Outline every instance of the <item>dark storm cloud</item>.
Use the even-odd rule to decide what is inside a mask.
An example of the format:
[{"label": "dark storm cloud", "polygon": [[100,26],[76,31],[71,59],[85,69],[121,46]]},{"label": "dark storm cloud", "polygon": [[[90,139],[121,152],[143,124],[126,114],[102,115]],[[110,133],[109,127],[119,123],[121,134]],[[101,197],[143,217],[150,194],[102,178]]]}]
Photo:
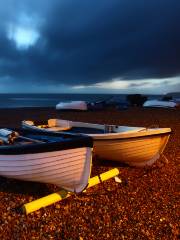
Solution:
[{"label": "dark storm cloud", "polygon": [[[5,6],[0,9],[0,77],[9,76],[16,81],[32,81],[69,84],[69,85],[86,84],[88,85],[118,77],[124,79],[165,78],[175,76],[180,74],[180,34],[179,28],[180,16],[180,0],[153,0],[149,1],[139,0],[135,1],[131,0],[97,0],[86,1],[74,0],[48,1],[12,1],[8,0]],[[34,18],[40,19],[37,28],[40,36],[36,44],[30,46],[26,49],[18,49],[14,41],[7,39],[7,27],[9,23],[15,23],[19,24],[18,18],[21,14],[25,14]]]}]

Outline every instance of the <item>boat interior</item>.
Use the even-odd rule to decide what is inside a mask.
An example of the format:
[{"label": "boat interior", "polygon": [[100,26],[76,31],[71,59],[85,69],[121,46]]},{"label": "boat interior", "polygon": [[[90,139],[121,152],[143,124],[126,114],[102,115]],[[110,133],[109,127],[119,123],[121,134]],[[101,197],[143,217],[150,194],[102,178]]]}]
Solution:
[{"label": "boat interior", "polygon": [[[93,142],[91,137],[80,135],[71,134],[62,132],[61,134],[53,132],[47,132],[47,133],[29,130],[24,130],[20,129],[16,130],[12,129],[9,131],[16,131],[18,134],[18,136],[12,139],[10,135],[5,136],[0,132],[0,154],[17,154],[36,153],[52,151],[57,151],[70,149],[87,147],[92,148],[93,146]],[[4,130],[5,129],[0,129],[0,130]]]},{"label": "boat interior", "polygon": [[20,136],[11,138],[11,136],[6,136],[8,137],[2,136],[0,133],[0,145],[19,145],[30,144],[39,143],[37,144],[44,143],[49,143],[58,142],[65,141],[63,140],[67,137],[61,136],[53,136],[43,135],[35,133],[23,133],[23,135],[18,135]]},{"label": "boat interior", "polygon": [[75,122],[67,120],[57,119],[50,119],[46,121],[24,121],[25,124],[37,128],[44,129],[48,131],[61,131],[73,133],[96,134],[116,133],[132,132],[143,131],[147,129],[143,127],[134,127],[124,126],[110,125],[104,124],[106,125],[89,123],[79,122]]}]

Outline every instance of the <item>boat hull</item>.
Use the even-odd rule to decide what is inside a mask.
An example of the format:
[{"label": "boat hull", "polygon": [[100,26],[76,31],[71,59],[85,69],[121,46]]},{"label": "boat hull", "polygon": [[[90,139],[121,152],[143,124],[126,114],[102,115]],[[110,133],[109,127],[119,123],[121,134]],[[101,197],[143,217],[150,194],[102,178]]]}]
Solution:
[{"label": "boat hull", "polygon": [[81,192],[87,186],[90,175],[91,165],[91,148],[87,147],[82,147],[84,148],[79,148],[48,152],[29,154],[5,155],[0,154],[0,175],[5,177],[17,179],[27,181],[33,181],[45,183],[51,183],[72,192]]},{"label": "boat hull", "polygon": [[127,163],[128,165],[142,167],[148,165],[152,165],[160,156],[160,155],[163,151],[167,143],[169,138],[169,134],[161,134],[153,136],[138,137],[123,139],[106,139],[106,140],[94,138],[94,152],[97,157],[107,160],[117,161]]}]

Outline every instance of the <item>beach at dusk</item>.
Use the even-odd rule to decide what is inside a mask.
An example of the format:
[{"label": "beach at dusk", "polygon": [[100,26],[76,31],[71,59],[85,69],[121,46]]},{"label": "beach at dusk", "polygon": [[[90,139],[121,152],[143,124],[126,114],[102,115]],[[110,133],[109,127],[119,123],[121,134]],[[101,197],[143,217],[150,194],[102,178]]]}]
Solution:
[{"label": "beach at dusk", "polygon": [[179,201],[178,179],[180,135],[180,109],[169,109],[132,107],[127,110],[121,111],[114,108],[109,108],[98,111],[88,111],[82,112],[66,111],[57,111],[53,108],[36,108],[0,109],[0,127],[20,127],[22,120],[29,119],[34,120],[54,118],[58,118],[76,121],[80,121],[103,124],[108,124],[151,127],[149,126],[170,127],[172,131],[169,141],[164,151],[164,158],[162,155],[153,166],[141,168],[133,167],[123,164],[117,162],[93,160],[91,177],[111,169],[117,167],[120,172],[119,177],[121,180],[120,184],[112,179],[93,187],[82,194],[75,195],[67,199],[37,211],[28,215],[23,214],[20,210],[21,206],[26,203],[59,190],[59,188],[51,184],[33,183],[14,180],[1,177],[0,186],[0,209],[1,213],[0,236],[1,239],[178,239],[179,235],[179,219],[178,215]]},{"label": "beach at dusk", "polygon": [[39,0],[8,0],[0,7],[0,213],[0,240],[7,240],[139,240],[178,240],[180,236],[180,206],[179,189],[180,147],[180,35],[179,29],[180,15],[180,0],[129,1],[125,0],[93,0],[89,1],[77,0],[55,0],[51,1]]}]

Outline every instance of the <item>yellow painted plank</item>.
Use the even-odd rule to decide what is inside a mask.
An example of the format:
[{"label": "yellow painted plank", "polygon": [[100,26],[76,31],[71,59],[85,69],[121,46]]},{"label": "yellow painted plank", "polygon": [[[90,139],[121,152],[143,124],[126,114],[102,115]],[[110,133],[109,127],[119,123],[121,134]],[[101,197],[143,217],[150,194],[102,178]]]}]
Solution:
[{"label": "yellow painted plank", "polygon": [[[22,207],[24,213],[28,214],[35,211],[41,209],[39,208],[45,207],[62,200],[71,196],[74,193],[71,193],[65,190],[61,190],[61,191],[49,195],[33,201],[29,203],[23,205],[23,209]],[[89,182],[87,188],[93,187],[94,186],[100,183],[116,176],[119,174],[119,170],[116,168],[115,168],[101,174],[99,175],[101,176],[96,176],[92,178],[89,179]]]}]

